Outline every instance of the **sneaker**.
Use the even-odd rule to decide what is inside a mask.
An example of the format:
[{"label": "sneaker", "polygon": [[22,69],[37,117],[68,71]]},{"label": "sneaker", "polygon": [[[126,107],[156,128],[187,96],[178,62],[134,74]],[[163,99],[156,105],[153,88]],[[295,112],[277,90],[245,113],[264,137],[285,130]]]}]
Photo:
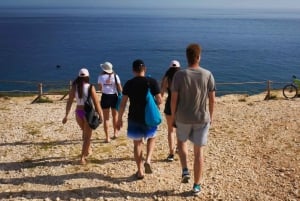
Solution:
[{"label": "sneaker", "polygon": [[194,195],[196,196],[199,195],[200,191],[201,193],[201,186],[198,184],[194,184],[193,186],[193,190],[192,190]]},{"label": "sneaker", "polygon": [[189,172],[187,168],[184,168],[182,172],[182,178],[181,182],[184,183],[188,183],[190,178],[190,176]]},{"label": "sneaker", "polygon": [[174,155],[173,154],[169,154],[167,158],[167,161],[171,162],[174,161]]}]

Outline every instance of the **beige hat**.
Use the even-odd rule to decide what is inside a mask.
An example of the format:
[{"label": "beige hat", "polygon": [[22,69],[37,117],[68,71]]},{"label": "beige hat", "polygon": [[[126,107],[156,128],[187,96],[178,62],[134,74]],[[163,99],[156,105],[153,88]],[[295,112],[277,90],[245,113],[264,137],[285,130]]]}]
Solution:
[{"label": "beige hat", "polygon": [[113,71],[113,69],[112,71],[113,65],[109,62],[105,62],[104,64],[100,64],[100,66],[104,72],[109,73],[109,74],[114,72]]},{"label": "beige hat", "polygon": [[81,68],[83,69],[80,69],[78,76],[81,77],[89,77],[89,71],[85,68]]}]

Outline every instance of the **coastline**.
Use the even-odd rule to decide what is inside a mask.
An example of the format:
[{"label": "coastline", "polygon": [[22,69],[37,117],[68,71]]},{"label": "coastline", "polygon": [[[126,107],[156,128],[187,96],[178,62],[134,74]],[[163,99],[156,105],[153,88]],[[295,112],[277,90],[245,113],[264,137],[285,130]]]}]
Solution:
[{"label": "coastline", "polygon": [[[60,101],[58,96],[51,96],[52,103],[46,103],[30,104],[34,97],[1,97],[0,120],[2,138],[0,142],[1,163],[0,174],[0,200],[153,200],[193,200],[198,199],[189,194],[193,183],[185,184],[180,183],[181,170],[178,155],[175,156],[175,161],[171,163],[164,161],[168,154],[167,129],[165,121],[159,126],[156,146],[152,163],[154,174],[144,176],[144,180],[136,181],[134,175],[136,168],[132,151],[132,142],[126,138],[126,128],[122,128],[119,138],[109,143],[104,143],[105,138],[102,125],[93,133],[92,140],[93,153],[89,158],[89,163],[84,166],[77,164],[81,148],[81,135],[73,115],[64,126],[61,122],[64,115],[66,100]],[[209,142],[206,151],[203,191],[199,197],[204,200],[298,200],[300,196],[299,187],[300,173],[299,142],[300,119],[296,112],[300,107],[300,99],[286,100],[278,94],[276,100],[264,101],[265,94],[259,94],[251,96],[233,94],[217,97],[213,124],[210,130]],[[190,168],[192,171],[192,147],[190,143]],[[74,103],[71,111],[75,109]]]}]

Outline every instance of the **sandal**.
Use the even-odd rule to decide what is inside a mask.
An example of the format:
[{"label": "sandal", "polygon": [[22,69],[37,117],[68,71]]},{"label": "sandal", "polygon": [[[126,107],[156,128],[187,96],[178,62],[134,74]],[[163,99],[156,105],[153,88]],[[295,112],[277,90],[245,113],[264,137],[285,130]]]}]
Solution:
[{"label": "sandal", "polygon": [[144,179],[144,175],[139,175],[138,171],[137,173],[136,171],[135,177],[137,180],[141,180]]},{"label": "sandal", "polygon": [[147,174],[152,174],[153,173],[151,167],[149,163],[145,162],[144,165],[146,175]]}]

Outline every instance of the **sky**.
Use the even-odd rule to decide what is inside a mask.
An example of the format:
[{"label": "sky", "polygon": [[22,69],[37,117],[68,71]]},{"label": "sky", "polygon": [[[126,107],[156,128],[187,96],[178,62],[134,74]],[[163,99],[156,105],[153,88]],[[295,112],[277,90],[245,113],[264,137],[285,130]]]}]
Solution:
[{"label": "sky", "polygon": [[263,9],[300,9],[300,0],[0,0],[0,8],[7,8],[16,7],[20,8],[29,7],[44,7],[48,8],[55,7],[53,8],[64,7],[62,8],[71,7],[81,8],[86,7],[96,7],[123,8],[121,7],[130,8],[192,8],[231,8],[254,9],[260,8]]}]

